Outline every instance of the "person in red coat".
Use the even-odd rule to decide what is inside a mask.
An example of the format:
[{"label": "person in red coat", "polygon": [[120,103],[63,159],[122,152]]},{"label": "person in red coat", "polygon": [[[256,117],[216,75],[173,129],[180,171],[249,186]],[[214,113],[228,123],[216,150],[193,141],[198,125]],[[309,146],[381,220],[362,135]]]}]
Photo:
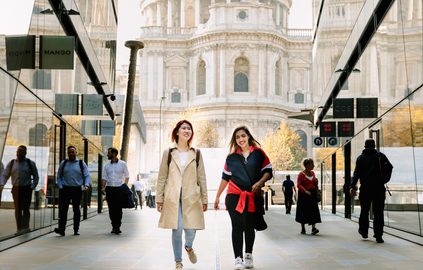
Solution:
[{"label": "person in red coat", "polygon": [[301,224],[301,234],[306,234],[305,224],[311,225],[312,229],[311,234],[316,235],[319,231],[316,227],[316,223],[321,223],[321,219],[317,199],[318,181],[313,170],[314,166],[314,162],[312,158],[308,158],[303,161],[304,170],[298,174],[297,182],[298,194],[296,217],[295,220]]}]

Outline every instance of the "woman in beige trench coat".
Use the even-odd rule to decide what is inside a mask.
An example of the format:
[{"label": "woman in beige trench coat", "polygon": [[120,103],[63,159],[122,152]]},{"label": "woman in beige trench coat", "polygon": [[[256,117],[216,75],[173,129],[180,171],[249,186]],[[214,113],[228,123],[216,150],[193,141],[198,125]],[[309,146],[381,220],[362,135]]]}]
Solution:
[{"label": "woman in beige trench coat", "polygon": [[207,210],[207,189],[205,171],[202,157],[200,152],[190,146],[194,133],[191,122],[182,119],[175,127],[172,132],[172,142],[176,142],[175,147],[164,151],[158,177],[156,191],[156,201],[157,209],[161,214],[158,227],[163,228],[172,229],[172,243],[176,265],[176,269],[182,269],[182,231],[185,231],[185,249],[191,262],[196,263],[197,257],[192,247],[196,232],[196,230],[205,229],[203,212]]}]

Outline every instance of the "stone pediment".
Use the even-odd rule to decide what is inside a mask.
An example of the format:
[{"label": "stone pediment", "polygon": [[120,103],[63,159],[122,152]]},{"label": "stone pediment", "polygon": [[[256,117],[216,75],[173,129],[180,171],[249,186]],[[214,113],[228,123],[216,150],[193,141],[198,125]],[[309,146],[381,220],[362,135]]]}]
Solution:
[{"label": "stone pediment", "polygon": [[171,54],[173,55],[168,55],[165,59],[166,66],[186,66],[188,62],[188,59],[185,58],[178,54]]}]

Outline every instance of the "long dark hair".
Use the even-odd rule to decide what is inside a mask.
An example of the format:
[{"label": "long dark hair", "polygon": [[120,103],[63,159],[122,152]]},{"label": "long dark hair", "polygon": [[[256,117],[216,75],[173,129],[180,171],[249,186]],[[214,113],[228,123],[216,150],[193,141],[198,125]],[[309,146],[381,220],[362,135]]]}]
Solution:
[{"label": "long dark hair", "polygon": [[172,132],[172,134],[171,141],[174,142],[178,143],[179,138],[178,137],[177,133],[180,127],[185,123],[189,125],[191,129],[192,133],[192,134],[189,140],[188,139],[188,144],[190,147],[191,143],[191,142],[194,136],[194,132],[192,124],[187,120],[182,120],[177,123]]},{"label": "long dark hair", "polygon": [[259,142],[256,140],[254,138],[251,134],[249,130],[246,126],[238,126],[233,132],[230,142],[230,153],[233,153],[237,151],[239,147],[236,142],[236,133],[241,130],[244,130],[245,132],[249,137],[249,138],[248,142],[250,146],[256,146],[254,147],[261,146]]}]

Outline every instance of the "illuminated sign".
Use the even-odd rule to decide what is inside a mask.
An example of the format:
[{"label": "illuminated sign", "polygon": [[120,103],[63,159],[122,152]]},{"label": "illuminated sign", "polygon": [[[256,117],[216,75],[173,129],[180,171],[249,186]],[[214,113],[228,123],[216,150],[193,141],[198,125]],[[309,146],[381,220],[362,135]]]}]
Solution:
[{"label": "illuminated sign", "polygon": [[342,121],[338,122],[338,137],[353,137],[354,135],[354,122],[351,121],[347,122],[340,122]]},{"label": "illuminated sign", "polygon": [[322,122],[320,125],[320,137],[336,137],[336,122]]}]

